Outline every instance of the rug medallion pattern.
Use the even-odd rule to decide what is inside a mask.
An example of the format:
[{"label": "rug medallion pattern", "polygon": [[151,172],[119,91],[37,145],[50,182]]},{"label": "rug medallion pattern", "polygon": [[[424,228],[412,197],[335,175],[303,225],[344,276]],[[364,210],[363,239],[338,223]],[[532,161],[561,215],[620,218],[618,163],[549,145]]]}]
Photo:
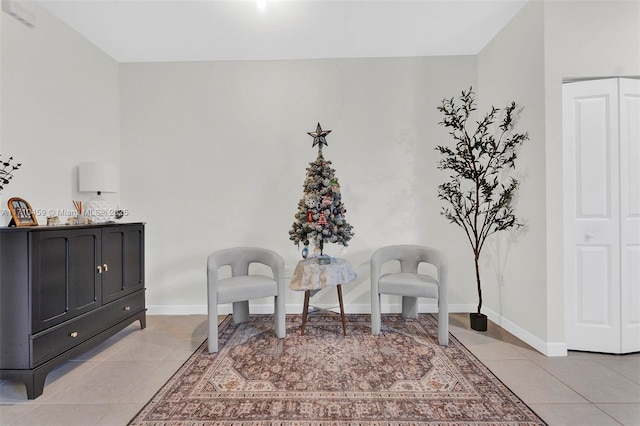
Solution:
[{"label": "rug medallion pattern", "polygon": [[219,327],[220,352],[208,355],[206,341],[131,422],[130,425],[203,425],[439,425],[545,425],[542,421],[461,344],[451,335],[448,348],[437,344],[437,321],[429,315],[422,315],[416,320],[407,320],[398,315],[384,315],[382,334],[371,336],[369,315],[348,315],[347,336],[343,336],[339,319],[329,313],[310,316],[304,337],[300,335],[300,315],[287,315],[287,337],[279,340],[272,330],[272,315],[253,315],[248,323],[235,326],[230,316]]}]

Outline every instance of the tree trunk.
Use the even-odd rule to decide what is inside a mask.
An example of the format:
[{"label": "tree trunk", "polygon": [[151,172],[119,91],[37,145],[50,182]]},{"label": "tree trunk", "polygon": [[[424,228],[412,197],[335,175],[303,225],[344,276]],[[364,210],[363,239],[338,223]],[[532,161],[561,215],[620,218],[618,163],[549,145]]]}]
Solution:
[{"label": "tree trunk", "polygon": [[479,267],[479,253],[475,252],[477,253],[474,253],[474,257],[476,276],[477,285],[478,299],[479,301],[477,309],[477,314],[481,314],[482,300],[482,294],[481,283]]}]

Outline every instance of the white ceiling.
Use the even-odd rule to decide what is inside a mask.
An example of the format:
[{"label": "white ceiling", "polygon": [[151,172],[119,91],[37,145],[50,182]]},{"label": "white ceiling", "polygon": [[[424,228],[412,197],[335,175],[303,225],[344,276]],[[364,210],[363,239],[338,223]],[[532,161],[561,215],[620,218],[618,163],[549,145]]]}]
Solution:
[{"label": "white ceiling", "polygon": [[370,0],[266,0],[266,9],[258,9],[256,0],[196,0],[39,0],[39,4],[85,37],[117,61],[125,62],[337,58],[462,55],[476,55],[524,5],[527,0],[412,0]]}]

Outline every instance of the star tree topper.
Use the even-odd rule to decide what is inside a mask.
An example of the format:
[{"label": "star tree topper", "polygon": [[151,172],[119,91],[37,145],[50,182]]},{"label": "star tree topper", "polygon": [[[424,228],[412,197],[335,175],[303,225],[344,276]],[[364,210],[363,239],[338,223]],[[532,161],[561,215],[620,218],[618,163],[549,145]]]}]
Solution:
[{"label": "star tree topper", "polygon": [[333,130],[322,130],[320,123],[318,121],[317,127],[315,132],[307,132],[310,136],[314,138],[314,141],[312,147],[319,145],[319,153],[321,153],[323,144],[327,146],[329,145],[326,141],[325,136],[329,134]]}]

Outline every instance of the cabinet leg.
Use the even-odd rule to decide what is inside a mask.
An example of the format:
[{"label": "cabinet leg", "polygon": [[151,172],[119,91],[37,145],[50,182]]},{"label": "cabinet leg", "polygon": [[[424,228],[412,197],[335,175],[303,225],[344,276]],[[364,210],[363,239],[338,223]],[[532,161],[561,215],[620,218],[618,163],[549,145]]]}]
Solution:
[{"label": "cabinet leg", "polygon": [[19,370],[5,370],[1,376],[8,379],[22,382],[25,386],[27,397],[30,400],[34,399],[42,395],[44,388],[45,381],[48,371],[35,371],[27,370],[29,371]]},{"label": "cabinet leg", "polygon": [[42,395],[47,374],[43,372],[34,372],[32,376],[25,381],[26,390],[28,399],[34,399]]},{"label": "cabinet leg", "polygon": [[141,329],[145,329],[146,327],[146,315],[144,312],[139,318],[140,325]]},{"label": "cabinet leg", "polygon": [[23,383],[25,386],[27,398],[30,400],[34,399],[42,395],[46,377],[50,369],[44,369],[42,370],[0,370],[0,379],[14,380],[17,382]]}]

